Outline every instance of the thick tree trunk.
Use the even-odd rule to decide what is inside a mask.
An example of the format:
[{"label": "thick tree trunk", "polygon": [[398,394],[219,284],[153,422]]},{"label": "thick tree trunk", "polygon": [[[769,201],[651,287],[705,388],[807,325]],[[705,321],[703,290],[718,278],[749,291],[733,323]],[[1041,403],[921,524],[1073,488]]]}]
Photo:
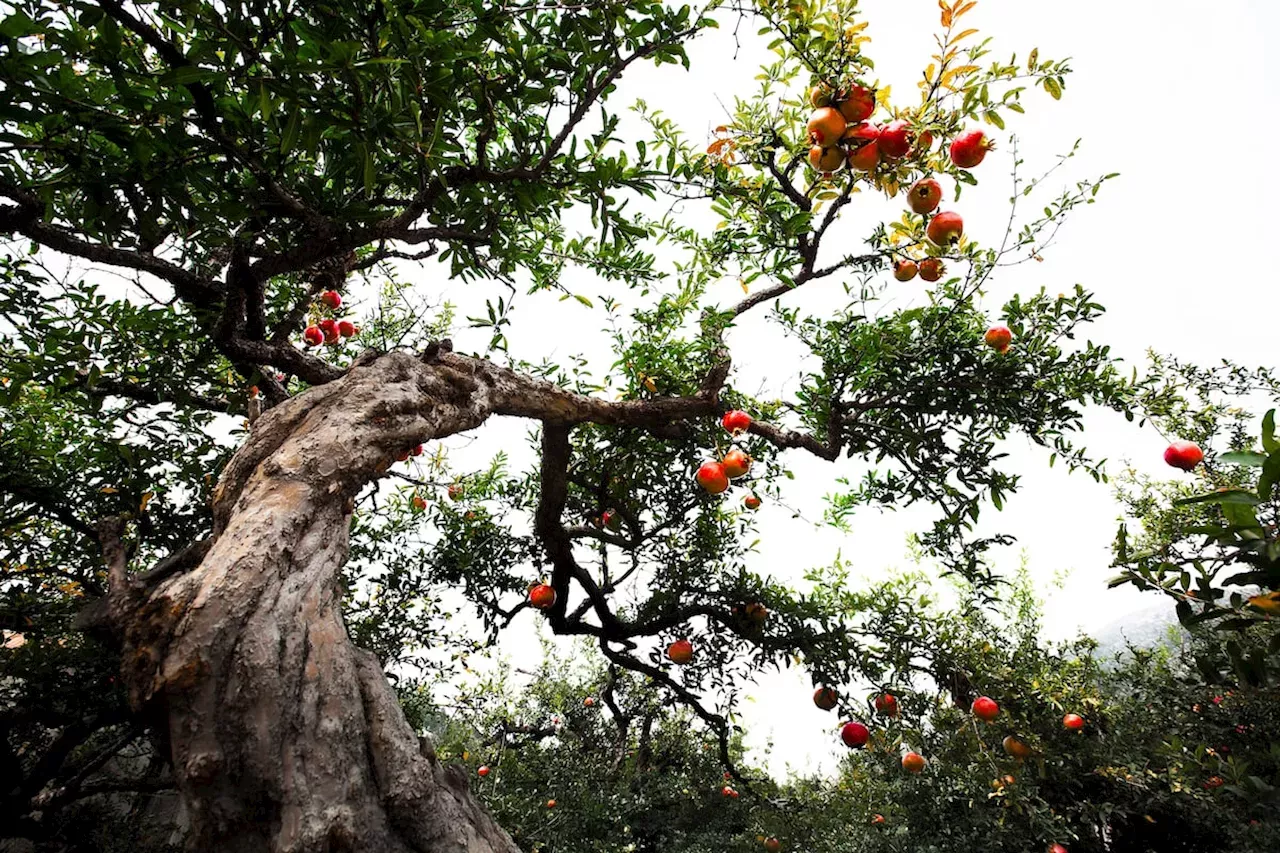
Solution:
[{"label": "thick tree trunk", "polygon": [[469,793],[466,777],[423,753],[373,655],[352,646],[342,621],[337,575],[346,558],[351,499],[400,451],[414,444],[473,428],[500,406],[501,391],[455,356],[443,361],[395,352],[358,366],[340,380],[295,397],[258,418],[247,444],[232,459],[215,493],[213,542],[199,567],[145,592],[129,591],[113,599],[111,610],[124,635],[124,673],[135,704],[165,718],[174,772],[191,817],[190,847],[222,853],[274,851],[515,851],[514,843]]}]

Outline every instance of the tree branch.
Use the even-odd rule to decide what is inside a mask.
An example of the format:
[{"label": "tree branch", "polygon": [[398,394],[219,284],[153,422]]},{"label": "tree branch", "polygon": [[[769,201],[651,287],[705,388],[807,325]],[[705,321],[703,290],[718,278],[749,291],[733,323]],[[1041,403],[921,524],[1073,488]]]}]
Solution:
[{"label": "tree branch", "polygon": [[0,194],[19,202],[18,206],[0,208],[0,232],[21,234],[42,246],[70,255],[94,262],[150,273],[172,285],[179,296],[196,304],[207,305],[216,301],[220,296],[220,287],[212,281],[153,255],[84,241],[63,228],[41,221],[41,207],[32,207],[22,202],[23,193],[10,185],[0,184]]}]

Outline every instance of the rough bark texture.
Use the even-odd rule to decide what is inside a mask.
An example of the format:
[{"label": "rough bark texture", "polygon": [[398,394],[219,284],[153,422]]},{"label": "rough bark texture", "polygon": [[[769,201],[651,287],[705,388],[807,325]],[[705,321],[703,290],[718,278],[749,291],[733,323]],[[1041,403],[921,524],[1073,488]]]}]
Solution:
[{"label": "rough bark texture", "polygon": [[166,721],[176,780],[190,812],[192,849],[229,853],[271,851],[515,851],[514,843],[469,793],[466,778],[422,752],[375,658],[351,644],[342,620],[336,578],[346,557],[351,498],[407,446],[476,427],[492,412],[496,389],[493,377],[477,376],[476,363],[444,353],[450,363],[395,352],[358,366],[340,380],[289,400],[259,418],[248,441],[229,465],[215,493],[215,530],[210,548],[198,567],[144,592],[136,587],[116,591],[110,607],[125,636],[124,669],[133,702]]}]

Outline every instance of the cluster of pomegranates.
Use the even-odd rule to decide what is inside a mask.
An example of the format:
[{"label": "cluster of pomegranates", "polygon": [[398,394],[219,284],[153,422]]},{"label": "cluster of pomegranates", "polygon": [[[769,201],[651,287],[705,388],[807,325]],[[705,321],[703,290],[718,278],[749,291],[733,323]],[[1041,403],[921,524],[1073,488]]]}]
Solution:
[{"label": "cluster of pomegranates", "polygon": [[[336,320],[331,317],[325,317],[306,327],[303,334],[305,343],[309,346],[318,346],[322,344],[337,345],[344,339],[356,336],[360,329],[348,320]],[[342,306],[342,297],[337,291],[327,290],[320,294],[318,301],[323,310],[334,312]]]},{"label": "cluster of pomegranates", "polygon": [[[730,481],[741,478],[749,472],[752,462],[750,456],[737,447],[733,447],[719,460],[708,460],[701,465],[695,475],[696,482],[709,494],[719,494],[724,492],[730,487]],[[752,423],[752,417],[742,410],[731,410],[722,417],[722,426],[732,436],[736,437],[748,431]],[[761,500],[753,494],[747,494],[743,500],[743,504],[747,509],[756,510],[761,504]]]},{"label": "cluster of pomegranates", "polygon": [[[942,249],[950,248],[959,242],[964,232],[963,218],[957,213],[948,211],[933,213],[940,204],[942,196],[942,185],[934,178],[921,178],[908,191],[908,205],[912,211],[927,218],[926,235],[930,242]],[[927,257],[917,261],[908,257],[895,259],[893,270],[894,278],[901,282],[911,281],[918,273],[924,281],[933,282],[940,280],[946,269],[941,259],[936,257]]]},{"label": "cluster of pomegranates", "polygon": [[[840,737],[844,744],[851,749],[860,749],[869,742],[871,732],[867,725],[857,721],[848,721],[841,726]],[[1000,708],[996,701],[986,696],[980,696],[971,704],[971,713],[978,719],[989,724],[999,718]],[[888,718],[897,718],[899,711],[898,698],[890,693],[877,694],[873,702],[876,713]],[[830,686],[821,686],[815,690],[813,697],[814,705],[825,712],[837,708],[839,698],[837,691]],[[1033,755],[1032,747],[1013,735],[1009,735],[1002,741],[1003,749],[1012,757],[1020,761]],[[917,752],[909,751],[903,756],[901,763],[904,770],[911,773],[921,773],[927,765],[927,760]],[[1078,732],[1085,727],[1085,719],[1076,713],[1067,713],[1062,722],[1065,729]]]},{"label": "cluster of pomegranates", "polygon": [[898,119],[881,126],[869,121],[876,108],[876,92],[866,87],[855,83],[836,91],[826,86],[815,87],[810,93],[810,101],[814,109],[807,126],[810,145],[809,162],[816,171],[832,174],[847,165],[852,169],[870,172],[881,162],[901,159],[916,149],[926,152],[932,145],[932,135],[926,131],[917,137],[906,120]]},{"label": "cluster of pomegranates", "polygon": [[[882,126],[869,121],[876,108],[875,90],[854,83],[838,90],[823,85],[810,90],[810,101],[814,109],[807,126],[810,166],[829,176],[848,164],[851,169],[870,172],[881,162],[892,162],[915,152],[927,152],[933,144],[933,135],[926,130],[917,136],[906,119],[896,119]],[[926,237],[941,250],[957,245],[964,233],[964,222],[960,214],[949,211],[935,212],[942,201],[943,188],[935,178],[928,177],[918,180],[910,189],[906,198],[913,213],[926,217]],[[960,169],[971,169],[981,164],[994,145],[983,129],[964,130],[951,141],[948,153],[953,164]],[[907,282],[919,275],[926,282],[939,282],[947,269],[940,258],[931,256],[918,260],[905,256],[894,260],[893,274],[898,281]],[[987,343],[1000,353],[1007,349],[1010,336],[1006,327],[997,327],[988,332]]]}]

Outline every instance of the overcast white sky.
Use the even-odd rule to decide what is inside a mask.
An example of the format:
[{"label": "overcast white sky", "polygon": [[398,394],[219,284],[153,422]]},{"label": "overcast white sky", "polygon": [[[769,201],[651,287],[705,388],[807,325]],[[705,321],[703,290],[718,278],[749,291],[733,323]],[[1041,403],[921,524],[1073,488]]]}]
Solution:
[{"label": "overcast white sky", "polygon": [[[1278,186],[1264,149],[1274,137],[1278,75],[1264,38],[1280,31],[1280,4],[1270,0],[1219,0],[1211,5],[1187,0],[982,0],[965,22],[994,37],[996,57],[1039,47],[1041,58],[1071,57],[1074,70],[1061,103],[1035,93],[1025,102],[1029,113],[1009,125],[1032,172],[1083,137],[1082,151],[1048,188],[1113,171],[1122,175],[1068,223],[1043,262],[1001,272],[990,288],[986,304],[993,312],[1014,292],[1063,291],[1079,283],[1096,292],[1110,313],[1088,333],[1130,362],[1141,364],[1147,347],[1206,364],[1223,356],[1249,364],[1276,365],[1273,328],[1280,304],[1270,265],[1248,234],[1272,217]],[[1004,568],[1015,569],[1022,552],[1049,604],[1046,631],[1053,638],[1097,630],[1154,601],[1133,592],[1104,590],[1118,512],[1107,487],[1047,466],[1044,454],[1017,441],[1009,467],[1024,473],[1022,490],[995,520],[1020,540],[1005,556]],[[628,77],[610,105],[614,112],[642,97],[697,138],[725,120],[720,104],[750,93],[762,53],[748,44],[735,62],[730,31],[724,30],[692,47],[693,70],[641,68]],[[922,515],[865,513],[848,536],[790,519],[782,509],[765,507],[758,569],[780,578],[797,577],[809,566],[829,564],[839,549],[871,577],[905,565],[905,536],[921,527]],[[803,672],[762,678],[744,709],[752,746],[774,743],[772,769],[832,767],[838,755],[833,716],[813,709]],[[939,15],[935,0],[863,0],[877,72],[901,99],[914,98],[914,83],[928,59]],[[569,320],[574,334],[562,332],[571,303],[523,299],[516,317],[510,350],[521,358],[594,350],[590,335],[598,325],[586,309]],[[778,352],[762,311],[733,331],[736,385],[783,394],[793,384],[798,362]],[[1096,455],[1163,476],[1163,437],[1103,412],[1089,416],[1089,445]],[[999,241],[1007,211],[1009,157],[1007,144],[976,170],[983,186],[966,192],[959,207],[973,239]],[[832,487],[832,466],[793,453],[797,484],[787,499],[810,518],[821,518],[823,494]],[[455,459],[482,459],[502,445],[519,444],[523,425],[490,426]],[[878,215],[896,215],[900,202],[851,214],[850,228],[865,233]],[[524,619],[502,644],[505,651],[522,658],[532,621]],[[834,287],[791,297],[809,306],[836,305]],[[484,340],[461,331],[459,349],[481,348]],[[458,316],[472,315],[484,299],[463,298]],[[727,303],[733,296],[732,285],[718,296]]]}]

